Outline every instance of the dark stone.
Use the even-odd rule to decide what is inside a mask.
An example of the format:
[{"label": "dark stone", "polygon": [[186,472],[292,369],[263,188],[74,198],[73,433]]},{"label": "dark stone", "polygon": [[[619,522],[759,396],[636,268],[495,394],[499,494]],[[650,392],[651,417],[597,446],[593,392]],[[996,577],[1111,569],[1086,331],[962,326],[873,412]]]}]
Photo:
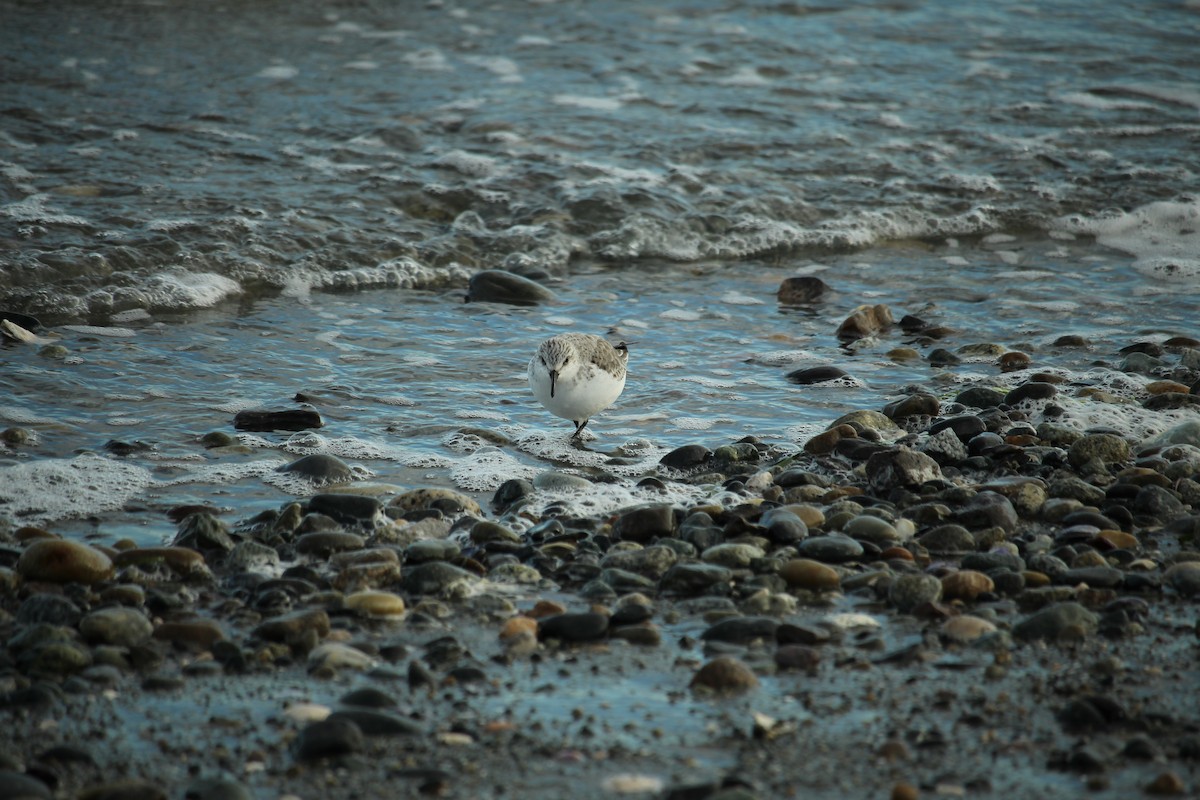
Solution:
[{"label": "dark stone", "polygon": [[819,278],[812,276],[794,276],[783,280],[777,292],[777,299],[780,304],[789,306],[810,304],[822,299],[828,290],[828,286]]},{"label": "dark stone", "polygon": [[706,590],[713,586],[731,581],[733,576],[732,570],[714,564],[694,563],[685,563],[672,566],[660,581],[660,586],[663,591],[684,594],[695,594]]},{"label": "dark stone", "polygon": [[835,366],[829,365],[810,367],[796,370],[787,374],[786,378],[789,382],[800,385],[812,385],[836,380],[848,376],[845,371]]},{"label": "dark stone", "polygon": [[1069,569],[1055,576],[1055,582],[1060,584],[1073,585],[1083,583],[1093,588],[1114,588],[1121,585],[1124,575],[1121,570],[1113,567],[1096,566]]},{"label": "dark stone", "polygon": [[368,686],[350,692],[340,697],[338,702],[344,705],[378,709],[396,707],[396,699],[384,691]]},{"label": "dark stone", "polygon": [[972,552],[963,557],[961,565],[963,569],[969,569],[986,572],[998,569],[1004,569],[1019,572],[1025,570],[1026,566],[1024,561],[1020,556],[1006,552]]},{"label": "dark stone", "polygon": [[362,750],[364,743],[363,731],[350,718],[334,718],[332,714],[329,718],[309,725],[301,732],[296,741],[296,758],[301,761],[309,761],[352,754]]},{"label": "dark stone", "polygon": [[324,423],[319,413],[311,409],[285,409],[281,410],[248,410],[236,413],[233,426],[238,430],[263,432],[278,431],[298,431],[323,427]]},{"label": "dark stone", "polygon": [[58,626],[75,627],[83,615],[81,610],[70,600],[64,596],[50,593],[39,593],[29,596],[20,606],[16,615],[16,621],[21,624],[45,623]]},{"label": "dark stone", "polygon": [[934,459],[924,454],[899,446],[878,452],[868,457],[865,468],[868,481],[872,488],[882,491],[898,488],[916,487],[929,481],[943,478],[940,468]]},{"label": "dark stone", "polygon": [[578,613],[565,613],[543,619],[540,624],[538,634],[540,639],[559,639],[572,642],[582,642],[598,640],[604,636],[608,629],[609,616],[595,612],[582,612]]},{"label": "dark stone", "polygon": [[1026,641],[1041,640],[1055,642],[1065,635],[1081,638],[1095,632],[1100,618],[1076,602],[1062,602],[1044,608],[1016,624],[1013,629],[1015,638]]},{"label": "dark stone", "polygon": [[492,302],[523,306],[532,306],[555,299],[555,293],[536,282],[511,272],[500,270],[485,270],[475,274],[470,278],[466,298],[467,302]]},{"label": "dark stone", "polygon": [[827,563],[840,563],[854,560],[863,555],[864,549],[861,543],[847,536],[839,534],[831,534],[823,536],[811,537],[802,541],[797,548],[800,556]]},{"label": "dark stone", "polygon": [[477,579],[474,574],[464,569],[448,563],[439,561],[431,561],[406,569],[402,580],[403,590],[416,594],[438,594],[460,581],[473,581]]},{"label": "dark stone", "polygon": [[1005,401],[1005,393],[999,390],[987,387],[971,387],[959,393],[955,398],[955,402],[967,407],[984,409],[997,407]]},{"label": "dark stone", "polygon": [[362,549],[365,545],[364,537],[349,532],[341,531],[322,531],[324,532],[308,533],[301,536],[295,542],[296,553],[325,557],[337,552]]},{"label": "dark stone", "polygon": [[498,488],[493,496],[491,503],[493,509],[498,513],[502,513],[521,503],[528,497],[534,493],[534,488],[531,482],[524,479],[508,479]]},{"label": "dark stone", "polygon": [[309,498],[307,505],[309,511],[323,514],[343,523],[354,523],[375,520],[381,513],[383,505],[377,498],[362,495],[337,493],[320,493]]},{"label": "dark stone", "polygon": [[1015,388],[1005,395],[1004,402],[1010,405],[1016,405],[1026,400],[1035,401],[1048,400],[1056,395],[1058,390],[1053,384],[1035,381],[1031,381]]},{"label": "dark stone", "polygon": [[985,431],[986,426],[983,420],[973,415],[963,415],[937,421],[929,427],[929,433],[933,435],[949,428],[964,444],[969,442],[973,437]]},{"label": "dark stone", "polygon": [[832,637],[828,629],[795,623],[781,623],[776,630],[776,640],[781,645],[789,645],[793,644],[813,646],[828,643]]},{"label": "dark stone", "polygon": [[345,721],[351,723],[366,736],[382,736],[415,735],[423,732],[422,727],[416,722],[393,713],[371,708],[353,707],[334,711],[325,721]]},{"label": "dark stone", "polygon": [[672,537],[677,529],[673,507],[668,504],[652,504],[625,510],[614,524],[614,532],[620,540],[645,543],[657,538]]},{"label": "dark stone", "polygon": [[51,789],[39,780],[23,773],[7,770],[0,770],[0,797],[17,799],[22,798],[44,798],[50,800],[53,796]]},{"label": "dark stone", "polygon": [[1185,506],[1174,493],[1162,487],[1154,485],[1148,485],[1140,488],[1134,500],[1133,507],[1136,511],[1164,520],[1177,517],[1185,512]]},{"label": "dark stone", "polygon": [[919,537],[917,542],[933,553],[968,553],[975,551],[976,543],[973,534],[960,524],[948,523],[934,528]]},{"label": "dark stone", "polygon": [[798,670],[807,672],[811,674],[816,672],[821,659],[821,655],[818,649],[800,644],[787,644],[779,647],[776,651],[774,659],[777,666],[781,671]]},{"label": "dark stone", "polygon": [[937,398],[930,394],[924,393],[917,393],[885,405],[882,410],[885,415],[892,419],[901,419],[912,416],[926,416],[931,417],[936,416],[940,411],[940,403]]},{"label": "dark stone", "polygon": [[693,444],[679,447],[663,456],[659,463],[664,466],[677,469],[688,469],[700,466],[708,462],[712,457],[712,452],[702,445]]},{"label": "dark stone", "polygon": [[235,544],[225,523],[211,514],[204,512],[188,515],[178,526],[176,536],[173,542],[173,546],[184,547],[203,552],[210,551],[229,552],[234,548]]},{"label": "dark stone", "polygon": [[320,484],[349,482],[353,480],[353,473],[349,465],[341,459],[335,456],[324,454],[310,454],[278,468],[278,472],[296,473]]},{"label": "dark stone", "polygon": [[761,639],[774,641],[779,624],[778,620],[768,617],[733,617],[720,620],[702,633],[701,639],[743,644],[757,639]]},{"label": "dark stone", "polygon": [[216,777],[197,778],[190,783],[184,795],[184,800],[253,800],[254,795],[246,786],[230,778]]},{"label": "dark stone", "polygon": [[1018,522],[1018,515],[1011,502],[1005,496],[989,491],[980,491],[955,515],[956,520],[965,526],[973,528],[998,527],[1010,533],[1015,529]]}]

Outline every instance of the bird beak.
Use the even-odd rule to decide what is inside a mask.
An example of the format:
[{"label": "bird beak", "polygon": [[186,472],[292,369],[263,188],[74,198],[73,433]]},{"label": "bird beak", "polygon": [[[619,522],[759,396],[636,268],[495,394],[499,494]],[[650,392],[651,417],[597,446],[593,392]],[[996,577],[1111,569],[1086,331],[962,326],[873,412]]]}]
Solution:
[{"label": "bird beak", "polygon": [[558,374],[558,370],[549,370],[550,384],[550,397],[553,398],[555,393],[555,385],[557,380]]}]

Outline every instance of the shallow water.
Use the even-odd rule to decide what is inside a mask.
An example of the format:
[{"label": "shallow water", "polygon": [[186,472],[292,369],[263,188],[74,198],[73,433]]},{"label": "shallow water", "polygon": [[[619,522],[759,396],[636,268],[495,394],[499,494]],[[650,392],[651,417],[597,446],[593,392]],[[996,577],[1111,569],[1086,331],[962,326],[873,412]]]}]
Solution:
[{"label": "shallow water", "polygon": [[[1195,413],[1187,410],[1149,415],[1129,400],[1144,399],[1150,377],[1122,372],[1118,349],[1134,340],[1158,341],[1189,330],[1191,319],[1162,312],[1164,294],[1136,291],[1144,279],[1128,259],[1084,241],[1001,237],[973,247],[893,246],[798,266],[656,265],[651,270],[592,270],[555,285],[559,300],[533,309],[463,301],[461,291],[381,291],[272,296],[181,315],[127,314],[108,326],[65,325],[43,333],[66,350],[51,359],[37,343],[2,348],[0,423],[30,429],[35,441],[9,450],[1,466],[0,515],[17,524],[72,519],[59,527],[155,544],[174,532],[162,512],[176,504],[205,502],[246,515],[313,491],[313,485],[274,472],[284,462],[312,452],[332,453],[352,463],[359,479],[395,486],[447,485],[475,494],[484,505],[502,481],[555,469],[608,478],[594,491],[565,500],[592,515],[652,497],[635,483],[676,446],[700,441],[712,448],[754,434],[786,454],[848,410],[878,407],[919,387],[948,401],[966,384],[984,383],[1008,389],[1040,370],[1110,391],[1108,402],[1074,397],[1069,385],[1056,401],[1067,409],[1066,421],[1080,428],[1110,425],[1142,439]],[[571,424],[553,417],[532,400],[524,370],[538,340],[563,330],[590,331],[633,342],[628,387],[615,406],[593,418],[583,448],[570,443]],[[326,426],[302,433],[240,433],[240,449],[206,451],[198,439],[212,430],[235,434],[233,416],[245,408],[295,408],[302,401],[320,411]],[[839,323],[860,300],[887,304],[897,317],[909,313],[953,331],[940,340],[921,340],[895,329],[843,348],[833,333]],[[781,308],[774,295],[782,278],[794,273],[819,275],[838,290],[812,308]],[[926,359],[935,347],[959,351],[984,342],[1031,354],[1030,368],[1003,374],[993,353],[965,357],[957,367],[936,367]],[[1125,288],[1125,302],[1089,303],[1044,294],[1043,282],[1071,282],[1081,291]],[[849,376],[826,385],[796,386],[785,378],[794,368],[837,365]],[[1054,345],[1063,333],[1079,333],[1090,342],[1085,348]],[[954,261],[953,285],[941,281],[946,260]],[[893,352],[910,344],[914,359]]]}]

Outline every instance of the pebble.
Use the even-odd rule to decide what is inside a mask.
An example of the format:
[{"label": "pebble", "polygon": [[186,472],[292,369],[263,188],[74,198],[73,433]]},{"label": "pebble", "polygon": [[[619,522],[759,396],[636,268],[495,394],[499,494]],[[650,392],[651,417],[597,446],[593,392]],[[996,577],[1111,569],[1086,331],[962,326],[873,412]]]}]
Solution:
[{"label": "pebble", "polygon": [[193,780],[188,786],[184,794],[185,800],[253,800],[254,794],[243,784],[231,778],[219,777],[204,777]]},{"label": "pebble", "polygon": [[802,541],[797,548],[798,552],[801,556],[828,563],[842,563],[852,561],[863,555],[864,549],[860,543],[850,537],[838,534],[832,534],[823,536],[810,537]]},{"label": "pebble", "polygon": [[331,628],[329,616],[323,609],[303,609],[265,620],[256,627],[254,632],[257,637],[269,641],[291,644],[302,642],[310,633],[318,641],[328,635]]},{"label": "pebble", "polygon": [[713,546],[704,550],[701,556],[702,562],[714,564],[732,569],[747,568],[755,561],[765,557],[765,553],[760,547],[743,543],[731,542]]},{"label": "pebble", "polygon": [[154,639],[201,650],[211,649],[214,644],[227,638],[221,626],[217,621],[209,619],[196,619],[194,620],[178,620],[164,621],[155,626],[152,635]]},{"label": "pebble", "polygon": [[922,573],[908,573],[898,576],[892,583],[888,592],[888,600],[901,612],[908,613],[917,610],[920,606],[938,601],[942,595],[942,583],[936,576]]},{"label": "pebble", "polygon": [[1013,634],[1019,639],[1025,641],[1039,640],[1052,642],[1085,638],[1095,632],[1098,626],[1099,618],[1077,602],[1061,602],[1044,608],[1016,624],[1013,629]]},{"label": "pebble", "polygon": [[299,761],[309,761],[347,755],[361,751],[364,746],[364,734],[352,720],[342,718],[334,720],[327,719],[308,724],[296,739],[295,756]]},{"label": "pebble", "polygon": [[869,514],[856,516],[843,525],[843,532],[857,540],[869,542],[883,548],[901,542],[905,538],[895,525],[880,517]]},{"label": "pebble", "polygon": [[406,736],[424,733],[422,726],[416,722],[389,711],[373,708],[352,706],[331,713],[324,721],[347,721],[352,723],[366,736]]},{"label": "pebble", "polygon": [[952,641],[960,643],[967,643],[996,632],[998,627],[990,621],[971,615],[960,615],[946,620],[940,630],[942,636]]},{"label": "pebble", "polygon": [[1126,462],[1131,459],[1131,449],[1129,443],[1123,438],[1114,434],[1101,433],[1086,435],[1071,444],[1067,455],[1072,466],[1078,469],[1095,461],[1102,463],[1105,467]]},{"label": "pebble", "polygon": [[950,523],[936,527],[917,538],[918,543],[932,553],[956,554],[972,552],[976,549],[976,542],[973,534],[961,525]]},{"label": "pebble", "polygon": [[651,504],[632,508],[622,512],[614,525],[614,533],[621,540],[645,544],[653,539],[673,536],[677,529],[677,525],[673,507],[669,504]]},{"label": "pebble", "polygon": [[1179,796],[1187,793],[1187,787],[1183,780],[1176,772],[1167,770],[1161,773],[1144,788],[1148,794],[1159,796]]},{"label": "pebble", "polygon": [[707,463],[713,456],[712,452],[701,444],[683,445],[669,452],[660,459],[659,463],[663,466],[676,469],[685,470],[701,466]]},{"label": "pebble", "polygon": [[820,278],[813,276],[794,276],[783,279],[777,291],[777,299],[779,303],[786,306],[807,305],[822,299],[828,292],[828,287]]},{"label": "pebble", "polygon": [[26,598],[21,604],[16,614],[16,622],[25,625],[39,623],[70,627],[76,626],[82,616],[82,612],[76,604],[62,594],[38,593]]},{"label": "pebble", "polygon": [[693,689],[720,694],[740,694],[757,688],[759,682],[753,671],[743,662],[731,656],[718,656],[703,665],[694,675],[690,684]]},{"label": "pebble", "polygon": [[593,641],[603,638],[608,629],[610,619],[607,615],[596,612],[580,612],[576,613],[565,613],[540,620],[538,634],[540,639],[557,639],[570,642],[584,642]]},{"label": "pebble", "polygon": [[391,592],[376,590],[367,590],[353,593],[344,598],[344,607],[368,617],[402,617],[407,609],[403,598]]},{"label": "pebble", "polygon": [[1164,577],[1166,584],[1181,596],[1190,598],[1200,596],[1200,561],[1184,561],[1173,565],[1166,570]]},{"label": "pebble", "polygon": [[299,475],[319,486],[353,482],[354,474],[350,466],[344,461],[336,456],[325,454],[309,454],[279,467],[276,472],[291,473]]},{"label": "pebble", "polygon": [[0,797],[17,799],[22,798],[51,800],[54,796],[52,790],[45,784],[36,778],[26,774],[9,770],[0,770]]},{"label": "pebble", "polygon": [[280,431],[300,431],[323,427],[324,423],[319,413],[311,409],[283,409],[275,410],[261,409],[259,410],[246,410],[237,413],[234,418],[234,426],[237,430],[263,432]]},{"label": "pebble", "polygon": [[306,504],[309,512],[324,514],[344,524],[374,523],[380,519],[383,506],[378,498],[364,495],[345,493],[320,493],[309,497]]},{"label": "pebble", "polygon": [[727,583],[733,578],[733,570],[718,565],[697,563],[679,563],[671,567],[660,581],[661,591],[678,593],[687,595],[701,592],[711,587]]},{"label": "pebble", "polygon": [[922,484],[941,478],[942,474],[937,462],[929,456],[905,447],[899,447],[875,453],[868,458],[865,467],[868,483],[873,489],[883,491],[895,488],[918,487]]},{"label": "pebble", "polygon": [[94,611],[83,617],[79,624],[80,633],[91,643],[109,644],[129,648],[141,644],[150,638],[153,632],[153,624],[141,611],[125,607],[110,607]]},{"label": "pebble", "polygon": [[810,674],[816,674],[821,658],[821,653],[817,648],[800,644],[781,645],[774,654],[774,660],[777,667],[782,670],[797,670],[806,672]]},{"label": "pebble", "polygon": [[812,559],[791,559],[781,567],[779,574],[790,586],[811,591],[824,591],[836,589],[840,586],[840,574],[831,567]]},{"label": "pebble", "polygon": [[490,302],[521,306],[532,306],[555,300],[555,294],[549,289],[530,279],[508,271],[495,269],[481,271],[472,275],[468,283],[466,298],[467,302]]},{"label": "pebble", "polygon": [[297,538],[294,544],[296,551],[301,554],[322,558],[326,558],[335,553],[346,551],[353,551],[362,549],[366,543],[364,538],[356,534],[344,531],[323,531],[304,534]]},{"label": "pebble", "polygon": [[838,380],[847,377],[848,373],[840,368],[832,365],[823,365],[799,369],[786,374],[786,380],[796,385],[814,385]]},{"label": "pebble", "polygon": [[874,305],[860,305],[839,325],[835,334],[840,341],[852,341],[875,335],[890,327],[895,322],[891,311],[884,303]]},{"label": "pebble", "polygon": [[739,616],[720,620],[704,631],[700,638],[706,640],[744,644],[759,639],[774,641],[780,624],[778,620],[771,617],[753,616]]},{"label": "pebble", "polygon": [[405,570],[402,580],[402,585],[405,591],[419,595],[440,595],[448,592],[460,585],[474,583],[477,579],[476,575],[460,567],[441,561],[430,561]]},{"label": "pebble", "polygon": [[995,587],[993,580],[987,575],[981,572],[973,570],[959,570],[944,576],[941,580],[943,597],[949,600],[960,600],[973,603],[980,595],[993,591]]},{"label": "pebble", "polygon": [[17,572],[28,581],[44,581],[54,583],[71,583],[94,584],[111,577],[114,565],[112,561],[104,552],[83,543],[58,539],[40,539],[29,544],[21,554],[16,565]]},{"label": "pebble", "polygon": [[316,647],[309,652],[307,663],[310,672],[336,672],[340,670],[354,670],[363,671],[371,669],[378,663],[375,658],[359,649],[340,642],[327,642]]}]

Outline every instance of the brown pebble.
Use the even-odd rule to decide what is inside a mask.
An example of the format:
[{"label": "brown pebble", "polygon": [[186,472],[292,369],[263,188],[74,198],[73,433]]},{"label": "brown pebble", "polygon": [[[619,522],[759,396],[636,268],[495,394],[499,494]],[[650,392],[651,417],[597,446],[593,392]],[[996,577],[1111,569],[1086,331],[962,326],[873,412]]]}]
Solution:
[{"label": "brown pebble", "polygon": [[119,552],[113,560],[118,569],[127,566],[158,562],[166,563],[174,572],[184,575],[206,571],[207,569],[203,555],[197,551],[184,547],[145,547]]},{"label": "brown pebble", "polygon": [[894,785],[891,792],[891,800],[916,800],[919,796],[919,790],[910,783],[901,782]]},{"label": "brown pebble", "polygon": [[1102,540],[1113,546],[1116,549],[1134,549],[1138,547],[1140,541],[1133,534],[1117,530],[1102,530],[1097,534],[1097,538]]},{"label": "brown pebble", "polygon": [[502,628],[499,634],[500,640],[506,642],[512,639],[526,635],[536,635],[538,627],[536,620],[530,617],[522,616],[519,616],[508,619]]},{"label": "brown pebble", "polygon": [[991,578],[981,572],[973,570],[961,570],[947,575],[942,578],[942,590],[944,598],[954,600],[973,601],[983,593],[993,591],[994,583]]},{"label": "brown pebble", "polygon": [[1031,570],[1027,570],[1022,572],[1026,588],[1037,588],[1047,586],[1051,583],[1050,577],[1043,573]]},{"label": "brown pebble", "polygon": [[1003,372],[1011,372],[1027,368],[1031,362],[1030,356],[1022,352],[1016,351],[1012,351],[1002,354],[999,358],[999,366]]},{"label": "brown pebble", "polygon": [[176,644],[194,647],[201,650],[208,650],[218,641],[224,640],[226,636],[218,623],[208,619],[173,621],[164,622],[155,627],[153,634],[154,639],[171,642]]},{"label": "brown pebble", "polygon": [[1185,793],[1186,787],[1181,777],[1176,773],[1172,771],[1166,771],[1161,773],[1150,783],[1144,788],[1148,794],[1169,796],[1172,795],[1181,795]]},{"label": "brown pebble", "polygon": [[790,586],[816,591],[835,589],[840,585],[840,575],[836,570],[829,566],[810,559],[793,559],[784,564],[781,568],[779,574]]},{"label": "brown pebble", "polygon": [[71,583],[94,584],[109,578],[113,571],[113,562],[106,554],[97,549],[82,543],[58,539],[36,539],[23,551],[17,563],[17,571],[27,580],[57,583]]},{"label": "brown pebble", "polygon": [[891,326],[895,320],[891,311],[884,303],[873,305],[862,305],[856,308],[839,326],[836,332],[837,339],[848,341],[860,339],[873,335]]},{"label": "brown pebble", "polygon": [[894,546],[886,549],[881,553],[881,558],[885,560],[893,560],[914,561],[914,557],[911,551],[906,548],[898,546]]},{"label": "brown pebble", "polygon": [[817,435],[808,440],[804,446],[805,452],[814,455],[823,455],[832,453],[839,440],[857,437],[857,431],[851,426],[846,424],[836,426]]},{"label": "brown pebble", "polygon": [[748,666],[736,658],[729,656],[719,656],[702,666],[695,674],[690,684],[693,689],[706,690],[721,694],[733,694],[746,692],[758,687],[758,679]]},{"label": "brown pebble", "polygon": [[530,611],[526,612],[526,615],[534,619],[539,619],[565,613],[566,607],[561,604],[552,601],[544,600],[539,600]]}]

